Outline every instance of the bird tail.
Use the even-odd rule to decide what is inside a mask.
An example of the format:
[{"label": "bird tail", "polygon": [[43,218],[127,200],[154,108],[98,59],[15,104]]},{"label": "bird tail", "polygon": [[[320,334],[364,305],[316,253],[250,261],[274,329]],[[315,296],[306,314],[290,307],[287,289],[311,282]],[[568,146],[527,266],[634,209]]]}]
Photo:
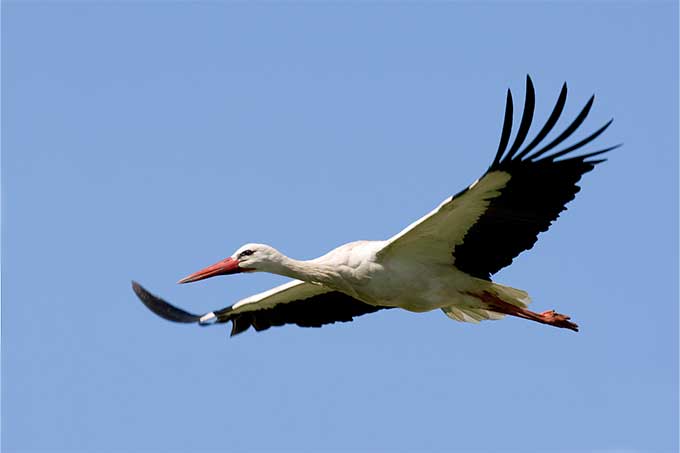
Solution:
[{"label": "bird tail", "polygon": [[499,297],[503,301],[521,308],[526,308],[531,303],[531,299],[529,295],[526,291],[492,282],[491,284],[491,288],[486,290]]},{"label": "bird tail", "polygon": [[[449,317],[457,321],[466,322],[477,323],[483,320],[496,320],[504,318],[506,315],[486,308],[484,304],[480,304],[481,300],[472,294],[468,297],[475,298],[470,300],[470,304],[464,305],[454,305],[442,308],[442,311]],[[525,291],[496,283],[490,282],[484,291],[492,294],[504,302],[514,305],[521,308],[526,308],[531,301],[529,294]]]}]

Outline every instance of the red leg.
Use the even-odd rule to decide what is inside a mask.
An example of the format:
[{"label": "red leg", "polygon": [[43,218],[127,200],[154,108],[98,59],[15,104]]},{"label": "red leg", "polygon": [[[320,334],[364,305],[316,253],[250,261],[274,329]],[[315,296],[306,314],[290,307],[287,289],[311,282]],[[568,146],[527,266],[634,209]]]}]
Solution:
[{"label": "red leg", "polygon": [[569,321],[570,317],[562,314],[556,313],[553,309],[542,313],[536,313],[531,311],[506,302],[494,295],[485,291],[480,295],[474,295],[484,301],[488,309],[496,312],[518,317],[553,326],[561,328],[566,328],[574,331],[578,331],[578,325]]}]

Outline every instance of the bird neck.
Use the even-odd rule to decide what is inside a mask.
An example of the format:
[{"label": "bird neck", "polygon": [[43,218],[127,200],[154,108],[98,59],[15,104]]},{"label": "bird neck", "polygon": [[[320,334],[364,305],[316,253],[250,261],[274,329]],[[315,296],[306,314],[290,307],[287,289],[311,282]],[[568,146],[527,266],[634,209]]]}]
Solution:
[{"label": "bird neck", "polygon": [[337,274],[332,267],[311,261],[303,261],[293,259],[281,254],[274,273],[312,283],[331,284],[337,278]]}]

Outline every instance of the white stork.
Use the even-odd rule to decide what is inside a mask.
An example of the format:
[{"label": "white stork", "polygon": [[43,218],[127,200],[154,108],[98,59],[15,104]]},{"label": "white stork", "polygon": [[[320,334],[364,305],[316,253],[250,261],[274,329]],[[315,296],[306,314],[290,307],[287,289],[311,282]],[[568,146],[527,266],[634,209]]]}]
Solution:
[{"label": "white stork", "polygon": [[568,317],[551,310],[539,314],[526,308],[530,300],[527,292],[492,282],[489,277],[510,264],[517,255],[533,247],[539,233],[546,231],[580,189],[577,183],[583,175],[605,160],[597,157],[621,145],[579,155],[571,154],[595,139],[611,124],[611,120],[587,137],[558,151],[549,153],[568,138],[583,123],[593,104],[594,95],[565,130],[547,144],[542,143],[558,121],[566,101],[567,85],[563,85],[555,106],[546,123],[528,144],[522,147],[529,131],[534,111],[535,95],[531,79],[527,76],[524,110],[515,139],[508,149],[513,117],[512,95],[508,89],[504,121],[499,147],[492,163],[484,175],[467,188],[442,202],[438,207],[391,238],[381,241],[358,241],[343,245],[316,259],[304,261],[289,258],[270,246],[261,244],[245,244],[229,257],[179,281],[185,283],[220,275],[260,271],[287,276],[295,280],[269,290],[243,299],[228,307],[201,316],[186,312],[153,295],[133,281],[133,289],[142,302],[154,313],[170,321],[205,324],[232,322],[231,336],[244,332],[252,326],[257,331],[287,324],[295,324],[302,327],[319,327],[325,324],[353,321],[353,317],[396,306],[416,313],[439,309],[454,320],[468,322],[499,319],[509,315],[575,331],[579,329]]}]

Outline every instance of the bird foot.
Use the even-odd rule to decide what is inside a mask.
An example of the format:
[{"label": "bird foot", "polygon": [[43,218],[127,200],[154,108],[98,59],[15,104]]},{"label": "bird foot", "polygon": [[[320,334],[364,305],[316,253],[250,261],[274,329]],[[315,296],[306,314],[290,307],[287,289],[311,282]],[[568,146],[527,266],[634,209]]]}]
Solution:
[{"label": "bird foot", "polygon": [[558,313],[553,310],[549,310],[539,314],[544,323],[555,326],[555,327],[566,328],[578,332],[578,325],[569,321],[571,317]]}]

